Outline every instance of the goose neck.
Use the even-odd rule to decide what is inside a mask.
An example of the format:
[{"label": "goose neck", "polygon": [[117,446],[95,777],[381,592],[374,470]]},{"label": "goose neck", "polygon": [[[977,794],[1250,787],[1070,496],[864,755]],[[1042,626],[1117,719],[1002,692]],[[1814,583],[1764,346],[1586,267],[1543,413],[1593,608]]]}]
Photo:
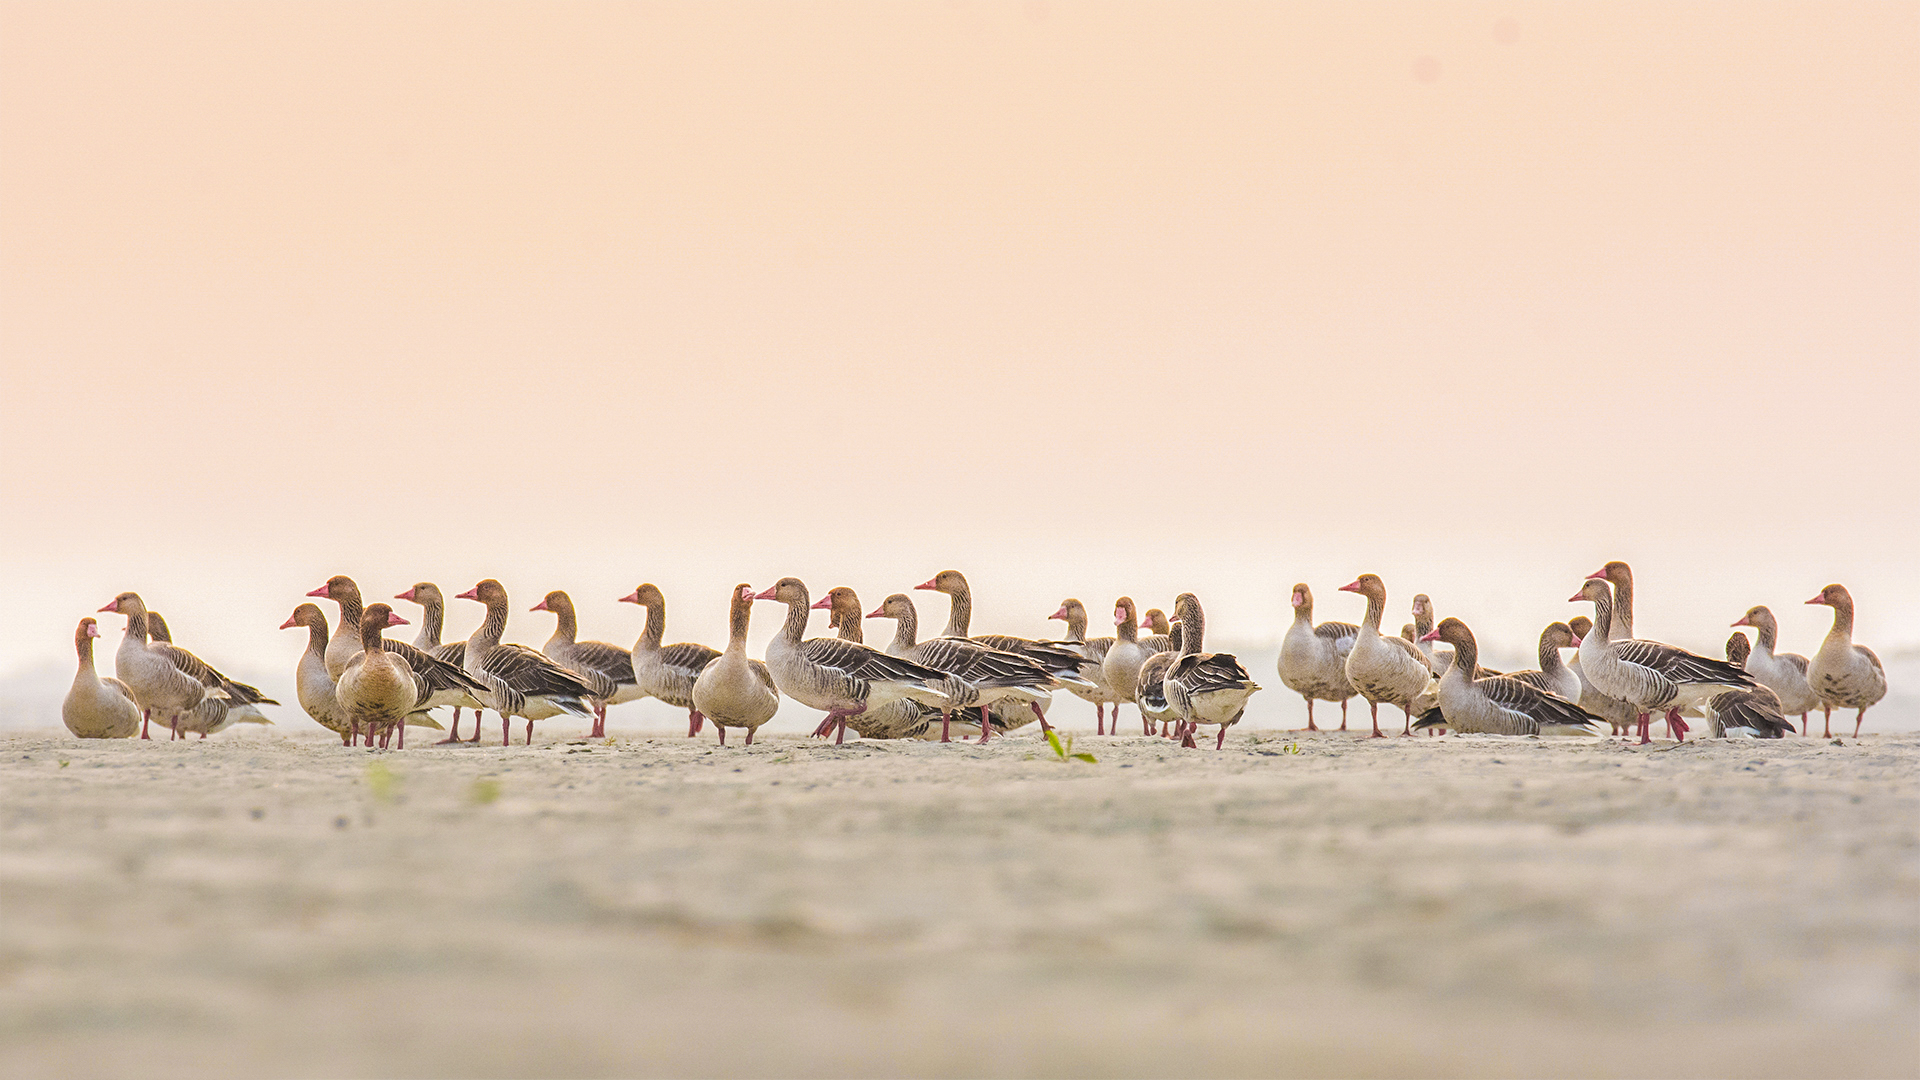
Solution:
[{"label": "goose neck", "polygon": [[963,638],[968,636],[971,618],[971,606],[970,587],[962,581],[950,594],[950,617],[945,636]]}]

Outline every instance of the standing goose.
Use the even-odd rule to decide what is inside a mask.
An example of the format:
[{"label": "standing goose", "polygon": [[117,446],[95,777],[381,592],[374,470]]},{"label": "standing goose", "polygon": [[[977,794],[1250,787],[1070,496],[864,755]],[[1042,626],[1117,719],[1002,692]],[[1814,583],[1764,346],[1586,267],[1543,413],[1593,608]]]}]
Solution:
[{"label": "standing goose", "polygon": [[504,587],[495,579],[486,579],[456,597],[482,602],[487,610],[484,622],[468,639],[464,661],[464,672],[485,687],[479,698],[486,707],[493,708],[501,717],[504,745],[510,745],[510,716],[520,716],[526,720],[525,740],[530,745],[533,722],[569,712],[583,717],[592,715],[586,701],[593,691],[580,677],[539,652],[522,645],[501,643],[510,604]]},{"label": "standing goose", "polygon": [[1140,668],[1135,689],[1136,703],[1142,713],[1146,735],[1154,735],[1154,725],[1159,724],[1162,736],[1169,735],[1172,723],[1178,718],[1167,699],[1165,687],[1165,675],[1178,657],[1182,635],[1180,627],[1176,624],[1171,624],[1168,636],[1172,639],[1173,648],[1154,653]]},{"label": "standing goose", "polygon": [[1345,661],[1345,672],[1354,689],[1368,701],[1373,721],[1372,737],[1384,737],[1378,726],[1377,706],[1383,702],[1399,707],[1406,716],[1405,735],[1411,735],[1412,702],[1426,687],[1433,674],[1428,663],[1417,647],[1401,638],[1381,636],[1380,625],[1385,608],[1386,592],[1382,579],[1368,572],[1340,590],[1360,593],[1368,599],[1366,614]]},{"label": "standing goose", "polygon": [[1307,583],[1296,583],[1291,597],[1294,619],[1282,641],[1277,667],[1281,682],[1306,700],[1309,731],[1319,731],[1313,716],[1314,700],[1338,701],[1342,712],[1341,731],[1348,730],[1347,707],[1355,691],[1346,675],[1345,663],[1359,633],[1359,626],[1341,622],[1313,623],[1313,596]]},{"label": "standing goose", "polygon": [[349,661],[336,684],[336,696],[348,720],[350,743],[356,730],[366,729],[370,741],[373,731],[396,731],[399,749],[404,749],[405,718],[425,707],[430,695],[426,680],[414,672],[404,659],[384,648],[384,629],[407,622],[384,603],[376,603],[363,610],[360,635],[364,648]]},{"label": "standing goose", "polygon": [[192,653],[174,644],[167,623],[158,612],[148,611],[147,622],[151,649],[168,657],[176,666],[197,678],[206,686],[219,690],[227,698],[228,706],[225,716],[214,725],[198,729],[202,738],[222,731],[236,723],[248,723],[270,725],[274,722],[259,709],[259,705],[280,703],[266,697],[258,688],[231,679]]},{"label": "standing goose", "polygon": [[687,709],[689,714],[689,737],[698,736],[703,719],[692,702],[691,691],[700,671],[720,654],[705,644],[687,642],[663,646],[667,614],[663,593],[653,584],[645,583],[620,601],[641,605],[647,612],[645,628],[630,652],[633,674],[641,691],[674,707]]},{"label": "standing goose", "polygon": [[296,667],[296,690],[300,706],[315,722],[341,736],[343,744],[350,744],[352,730],[337,697],[334,680],[329,676],[325,664],[325,655],[329,640],[328,624],[322,611],[313,603],[301,603],[280,628],[306,627],[309,631],[309,642]]},{"label": "standing goose", "polygon": [[714,723],[719,743],[724,746],[726,727],[746,728],[745,744],[752,745],[757,728],[771,719],[778,709],[779,696],[767,664],[746,657],[746,644],[753,593],[750,585],[743,583],[735,587],[730,601],[728,646],[720,655],[701,669],[691,693],[695,710]]},{"label": "standing goose", "polygon": [[1150,608],[1144,613],[1139,628],[1148,630],[1151,636],[1166,637],[1171,636],[1171,622],[1160,608]]},{"label": "standing goose", "polygon": [[852,642],[823,638],[801,640],[809,617],[809,596],[806,586],[798,578],[786,577],[754,598],[785,603],[790,611],[782,629],[767,645],[766,662],[780,693],[811,708],[825,710],[837,723],[836,743],[844,739],[845,719],[903,697],[938,708],[951,708],[950,698],[936,688],[946,676],[941,672]]},{"label": "standing goose", "polygon": [[1582,639],[1580,654],[1582,674],[1602,693],[1628,701],[1638,715],[1641,746],[1651,742],[1649,727],[1651,711],[1665,709],[1670,727],[1677,727],[1681,741],[1687,729],[1678,717],[1682,708],[1700,709],[1709,699],[1727,690],[1748,689],[1758,684],[1745,670],[1721,660],[1699,656],[1673,646],[1641,639],[1611,640],[1612,598],[1608,582],[1598,577],[1588,579],[1570,600],[1594,602],[1593,631]]},{"label": "standing goose", "polygon": [[1582,615],[1569,620],[1569,628],[1573,633],[1576,652],[1567,662],[1568,669],[1574,673],[1581,685],[1581,694],[1576,700],[1583,710],[1605,719],[1612,727],[1611,735],[1629,734],[1637,722],[1637,710],[1625,701],[1600,693],[1585,675],[1581,667],[1577,649],[1592,629],[1593,623],[1589,617]]},{"label": "standing goose", "polygon": [[[1453,645],[1453,661],[1440,679],[1439,704],[1446,727],[1456,732],[1515,736],[1602,735],[1602,720],[1580,709],[1575,703],[1528,681],[1508,675],[1478,675],[1477,643],[1470,629],[1460,619],[1448,617],[1426,636]],[[1419,726],[1432,727],[1434,722],[1423,718]]]},{"label": "standing goose", "polygon": [[1538,644],[1539,669],[1507,673],[1508,676],[1577,704],[1581,698],[1582,680],[1561,660],[1560,649],[1574,647],[1579,642],[1569,624],[1556,621],[1548,625],[1541,633]]},{"label": "standing goose", "polygon": [[1038,713],[1038,703],[1047,697],[1054,679],[1045,671],[1020,655],[994,650],[965,639],[943,637],[917,642],[917,613],[907,595],[896,593],[887,597],[868,617],[895,619],[897,624],[896,634],[886,653],[946,674],[937,687],[951,699],[942,714],[942,741],[950,741],[951,710],[978,707],[983,744],[991,738],[993,724],[989,706],[1002,702],[1017,702]]},{"label": "standing goose", "polygon": [[[414,602],[423,608],[420,628],[414,640],[414,648],[458,668],[464,664],[466,641],[442,643],[445,612],[444,596],[436,584],[429,582],[419,582],[394,598]],[[453,701],[454,713],[448,736],[440,741],[440,745],[461,744],[458,727],[462,711],[471,708],[476,714],[474,736],[471,742],[478,743],[480,736],[478,714],[481,707],[478,699],[468,695],[465,699]]]},{"label": "standing goose", "polygon": [[[1633,574],[1629,563],[1614,559],[1587,577],[1606,581],[1613,588],[1613,619],[1607,641],[1625,641],[1635,639],[1634,594]],[[1669,710],[1667,719],[1669,736],[1682,741],[1689,728],[1684,717],[1699,717],[1703,715],[1698,706],[1688,705],[1675,710]]]},{"label": "standing goose", "polygon": [[1784,713],[1797,713],[1800,717],[1800,732],[1807,733],[1809,713],[1821,704],[1808,679],[1809,659],[1796,653],[1776,653],[1778,627],[1774,615],[1767,606],[1753,606],[1731,626],[1750,626],[1756,629],[1758,639],[1743,664],[1761,684],[1774,692]]},{"label": "standing goose", "polygon": [[76,676],[62,704],[62,722],[77,737],[90,739],[109,738],[131,738],[140,731],[142,715],[132,690],[116,677],[99,677],[95,667],[93,641],[100,636],[96,618],[84,617],[76,627],[75,644],[78,660]]},{"label": "standing goose", "polygon": [[1067,624],[1067,636],[1057,644],[1071,647],[1085,658],[1078,668],[1078,674],[1091,685],[1068,684],[1067,689],[1079,697],[1096,705],[1096,734],[1106,734],[1105,711],[1107,706],[1112,704],[1114,712],[1113,734],[1117,734],[1119,698],[1107,683],[1104,672],[1104,659],[1115,642],[1115,637],[1087,638],[1088,616],[1085,607],[1078,598],[1067,598],[1050,618],[1062,620]]},{"label": "standing goose", "polygon": [[[465,655],[450,660],[441,655],[449,651],[444,646],[437,652],[429,652],[410,644],[383,639],[382,648],[406,664],[411,671],[425,679],[431,696],[425,708],[452,707],[479,710],[487,687],[484,681],[464,670]],[[356,581],[344,575],[335,575],[326,584],[306,594],[332,599],[340,608],[340,618],[335,632],[327,644],[325,659],[329,675],[337,682],[347,663],[362,650],[362,595]],[[439,730],[441,725],[420,711],[408,715],[407,725]],[[479,734],[476,721],[475,742]]]},{"label": "standing goose", "polygon": [[557,616],[556,630],[543,647],[544,654],[581,676],[593,689],[595,696],[590,702],[594,712],[594,723],[590,737],[604,739],[606,707],[646,696],[634,678],[631,651],[605,642],[577,640],[577,618],[573,603],[566,591],[554,590],[532,609],[550,611]]},{"label": "standing goose", "polygon": [[1246,670],[1232,654],[1203,652],[1204,616],[1196,595],[1182,592],[1175,600],[1175,615],[1182,628],[1182,649],[1163,678],[1163,688],[1169,706],[1183,723],[1182,746],[1194,747],[1194,733],[1200,724],[1218,724],[1216,750],[1223,747],[1226,730],[1241,719],[1250,695],[1262,688],[1252,680]]},{"label": "standing goose", "polygon": [[946,570],[914,588],[945,593],[950,596],[950,617],[944,636],[971,640],[990,648],[1019,654],[1036,663],[1055,677],[1062,686],[1090,682],[1079,675],[1079,667],[1084,657],[1077,652],[1060,645],[1011,635],[988,634],[970,637],[971,601],[970,587],[964,575],[955,570]]},{"label": "standing goose", "polygon": [[[1154,655],[1164,650],[1155,642],[1142,641],[1139,636],[1138,617],[1134,601],[1129,595],[1115,600],[1114,621],[1117,637],[1106,653],[1100,674],[1115,699],[1113,732],[1118,733],[1120,703],[1133,702],[1138,708],[1138,689],[1140,668]],[[1143,711],[1141,711],[1143,728],[1150,727]]]},{"label": "standing goose", "polygon": [[150,723],[156,714],[176,739],[185,731],[205,731],[223,723],[229,705],[223,691],[206,686],[197,676],[181,669],[164,651],[152,649],[149,645],[147,611],[139,594],[125,591],[98,611],[122,614],[127,620],[125,632],[116,654],[116,676],[132,690],[143,714],[140,738],[148,740]]},{"label": "standing goose", "polygon": [[[933,738],[934,722],[942,717],[942,711],[909,699],[902,698],[885,705],[871,707],[865,712],[845,718],[847,725],[865,739]],[[855,591],[845,586],[830,589],[827,597],[813,605],[813,609],[826,608],[829,612],[829,627],[837,630],[840,640],[864,644],[863,624],[864,610]],[[819,738],[835,732],[838,721],[824,719],[813,734]],[[948,710],[949,723],[945,733],[951,735],[951,714]],[[961,730],[962,737],[972,734],[970,728]],[[963,712],[961,724],[967,723]]]},{"label": "standing goose", "polygon": [[1834,612],[1834,625],[1809,663],[1808,680],[1823,709],[1823,738],[1830,737],[1831,712],[1836,708],[1857,709],[1855,738],[1858,738],[1865,710],[1885,697],[1887,682],[1883,665],[1873,650],[1852,643],[1854,604],[1847,589],[1839,584],[1830,584],[1806,604],[1830,606]]},{"label": "standing goose", "polygon": [[[1776,739],[1796,729],[1784,718],[1777,695],[1763,683],[1750,689],[1727,691],[1710,699],[1703,709],[1712,737]],[[1745,667],[1749,659],[1751,647],[1745,635],[1735,631],[1725,645],[1728,662]]]}]

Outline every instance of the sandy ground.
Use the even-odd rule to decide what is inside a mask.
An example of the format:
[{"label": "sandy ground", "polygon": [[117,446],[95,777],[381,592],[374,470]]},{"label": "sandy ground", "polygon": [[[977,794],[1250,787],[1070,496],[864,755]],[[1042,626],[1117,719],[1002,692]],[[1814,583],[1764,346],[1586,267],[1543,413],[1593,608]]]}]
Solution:
[{"label": "sandy ground", "polygon": [[56,732],[0,734],[0,1075],[32,1076],[857,1075],[1920,1075],[1920,735],[1669,745],[1236,733],[1225,753],[1182,751],[1159,739],[1080,737],[1100,763],[1060,763],[1031,735],[987,746],[852,743],[838,748],[787,736],[728,750],[665,733],[589,745],[558,734],[529,748],[347,750],[318,731],[272,729],[184,743],[83,743]]}]

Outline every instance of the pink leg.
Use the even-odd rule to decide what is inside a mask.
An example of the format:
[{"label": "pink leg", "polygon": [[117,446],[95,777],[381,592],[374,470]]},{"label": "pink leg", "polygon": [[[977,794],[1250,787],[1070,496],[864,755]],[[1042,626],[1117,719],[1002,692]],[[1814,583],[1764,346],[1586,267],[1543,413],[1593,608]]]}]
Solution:
[{"label": "pink leg", "polygon": [[1368,738],[1384,738],[1383,733],[1379,730],[1377,715],[1377,702],[1369,701],[1370,711],[1372,718],[1372,733]]},{"label": "pink leg", "polygon": [[143,710],[143,717],[140,738],[144,740],[150,740],[150,736],[148,732],[149,727],[151,710]]},{"label": "pink leg", "polygon": [[1228,724],[1222,724],[1219,731],[1216,741],[1216,751],[1223,749],[1224,742],[1224,738],[1227,732]]},{"label": "pink leg", "polygon": [[1638,723],[1640,740],[1638,745],[1647,745],[1651,743],[1650,730],[1650,713],[1644,712],[1639,714]]},{"label": "pink leg", "polygon": [[531,746],[531,734],[533,722],[530,718],[527,722],[525,732],[525,745]]},{"label": "pink leg", "polygon": [[690,725],[689,738],[694,737],[698,735],[703,725],[704,717],[696,710],[689,708]]},{"label": "pink leg", "polygon": [[978,743],[983,744],[988,742],[991,736],[991,725],[988,707],[983,705],[979,707],[982,729],[982,733]]},{"label": "pink leg", "polygon": [[503,730],[503,746],[511,746],[510,725],[510,718],[502,712],[501,719]]},{"label": "pink leg", "polygon": [[943,710],[942,714],[940,743],[947,743],[951,741],[950,736],[950,728],[951,716],[950,711]]},{"label": "pink leg", "polygon": [[406,723],[405,725],[404,717],[398,727],[396,749],[404,750],[405,732]]},{"label": "pink leg", "polygon": [[1411,737],[1411,719],[1410,712],[1407,707],[1402,706],[1405,719],[1405,724],[1402,735],[1404,737]]},{"label": "pink leg", "polygon": [[1810,713],[1803,713],[1800,715],[1801,723],[1799,733],[1802,737],[1810,737],[1810,732],[1809,719]]},{"label": "pink leg", "polygon": [[[203,740],[208,737],[205,731],[199,733],[199,738]],[[1856,733],[1857,736],[1857,730]]]},{"label": "pink leg", "polygon": [[745,739],[745,745],[749,746],[753,744],[756,729],[751,727],[747,729],[747,733]]},{"label": "pink leg", "polygon": [[1140,709],[1136,702],[1136,708],[1140,715],[1143,725],[1143,734],[1147,736],[1151,736],[1155,734],[1154,725],[1153,721]]},{"label": "pink leg", "polygon": [[1043,733],[1052,731],[1045,716],[1037,703],[1029,703],[1032,709],[1040,723]]},{"label": "pink leg", "polygon": [[836,727],[835,745],[843,745],[847,727],[846,718],[844,714],[839,720]]},{"label": "pink leg", "polygon": [[1823,734],[1822,738],[1826,739],[1831,737],[1830,727],[1831,713],[1831,706],[1823,706],[1824,711]]},{"label": "pink leg", "polygon": [[1104,715],[1105,703],[1096,701],[1096,735],[1105,735]]},{"label": "pink leg", "polygon": [[1184,748],[1197,748],[1194,736],[1198,726],[1189,720],[1181,724],[1181,733],[1180,746]]},{"label": "pink leg", "polygon": [[1313,698],[1306,697],[1307,710],[1308,714],[1308,724],[1306,730],[1315,732],[1319,731],[1315,722],[1313,714]]},{"label": "pink leg", "polygon": [[1864,716],[1865,709],[1863,708],[1857,712],[1856,719],[1856,723],[1855,738],[1859,738]]},{"label": "pink leg", "polygon": [[823,738],[832,732],[836,721],[834,714],[830,712],[817,727],[813,736]]},{"label": "pink leg", "polygon": [[1669,736],[1679,742],[1684,742],[1689,728],[1676,707],[1668,710],[1665,718],[1668,726]]},{"label": "pink leg", "polygon": [[452,722],[450,733],[446,738],[438,741],[437,745],[455,744],[461,741],[457,731],[463,706],[457,706]]},{"label": "pink leg", "polygon": [[715,725],[719,745],[724,747],[726,745],[725,740],[725,727],[716,722]]},{"label": "pink leg", "polygon": [[1341,700],[1341,708],[1342,718],[1339,730],[1343,732],[1348,730],[1348,716],[1347,711],[1350,698]]},{"label": "pink leg", "polygon": [[590,738],[605,738],[605,725],[606,707],[604,702],[596,700],[593,704],[595,719]]}]

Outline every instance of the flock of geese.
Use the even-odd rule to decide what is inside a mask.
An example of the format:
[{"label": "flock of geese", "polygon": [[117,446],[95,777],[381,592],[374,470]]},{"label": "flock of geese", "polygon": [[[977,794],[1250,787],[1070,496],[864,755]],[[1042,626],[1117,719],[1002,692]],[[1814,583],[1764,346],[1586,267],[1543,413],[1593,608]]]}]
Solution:
[{"label": "flock of geese", "polygon": [[[386,602],[366,604],[354,579],[337,575],[307,595],[338,605],[336,629],[314,602],[300,603],[281,629],[306,628],[309,642],[295,669],[301,709],[349,745],[404,747],[407,726],[445,730],[430,711],[454,709],[445,743],[480,742],[483,709],[500,716],[502,745],[511,744],[513,717],[524,719],[527,744],[535,722],[569,713],[591,721],[591,736],[604,737],[607,706],[649,696],[688,710],[690,738],[711,721],[722,746],[729,728],[743,729],[748,745],[785,696],[825,714],[814,735],[843,741],[849,727],[865,738],[990,739],[1037,721],[1045,731],[1052,692],[1061,688],[1095,704],[1098,734],[1120,734],[1120,706],[1135,704],[1145,735],[1162,735],[1194,748],[1201,727],[1214,727],[1217,750],[1259,687],[1234,655],[1204,651],[1204,610],[1191,592],[1175,598],[1172,618],[1123,596],[1114,603],[1114,636],[1089,638],[1087,608],[1068,598],[1050,618],[1066,622],[1066,636],[1052,641],[997,634],[970,636],[971,592],[964,574],[948,569],[915,588],[946,594],[950,615],[943,635],[922,639],[912,598],[896,592],[868,613],[853,590],[836,587],[815,603],[805,583],[789,576],[760,592],[743,583],[729,593],[729,639],[724,650],[697,643],[665,644],[666,597],[651,583],[620,599],[647,609],[645,628],[631,649],[578,638],[576,610],[566,591],[551,591],[533,609],[555,615],[555,631],[541,650],[503,641],[510,601],[499,581],[487,579],[455,597],[483,604],[486,618],[466,642],[442,642],[446,599],[433,583],[421,582],[394,597],[422,609],[413,643],[387,639],[387,629],[409,623]],[[1611,562],[1585,580],[1571,601],[1592,602],[1593,616],[1549,624],[1539,638],[1539,669],[1505,673],[1482,667],[1473,632],[1457,617],[1435,621],[1432,601],[1418,594],[1399,637],[1381,632],[1388,592],[1380,577],[1367,573],[1342,588],[1368,602],[1362,623],[1313,622],[1313,593],[1303,582],[1292,589],[1293,617],[1277,661],[1281,683],[1304,697],[1312,731],[1314,701],[1339,702],[1346,731],[1348,703],[1356,694],[1367,701],[1376,738],[1382,703],[1404,712],[1403,736],[1419,730],[1520,736],[1633,734],[1647,744],[1653,715],[1664,715],[1670,737],[1685,740],[1689,718],[1704,719],[1714,737],[1780,738],[1821,708],[1829,736],[1833,708],[1856,709],[1856,737],[1866,711],[1887,692],[1883,666],[1871,650],[1852,643],[1853,600],[1837,583],[1807,602],[1833,608],[1834,626],[1812,659],[1776,651],[1777,625],[1768,607],[1751,607],[1733,626],[1754,628],[1757,644],[1736,631],[1722,660],[1633,636],[1633,572],[1624,562]],[[96,674],[92,643],[101,633],[94,617],[82,618],[75,633],[79,670],[61,711],[68,729],[82,738],[148,738],[155,722],[176,738],[217,733],[237,722],[270,723],[259,706],[279,704],[174,644],[164,620],[128,591],[99,609],[127,619],[111,679]],[[745,652],[750,613],[757,599],[785,605],[785,622],[759,661]],[[893,620],[896,632],[884,651],[864,643],[866,618]],[[827,610],[834,637],[804,637],[813,610]],[[472,737],[462,740],[459,723],[465,710],[474,712]]]}]

